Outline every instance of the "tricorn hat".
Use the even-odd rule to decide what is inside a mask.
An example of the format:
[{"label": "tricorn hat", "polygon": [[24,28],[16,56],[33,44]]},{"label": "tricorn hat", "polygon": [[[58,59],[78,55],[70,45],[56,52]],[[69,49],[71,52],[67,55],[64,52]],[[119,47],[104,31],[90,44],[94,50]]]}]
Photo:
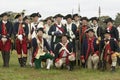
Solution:
[{"label": "tricorn hat", "polygon": [[45,33],[43,28],[39,28],[38,27],[37,32],[42,31],[44,33]]},{"label": "tricorn hat", "polygon": [[76,13],[77,14],[73,14],[73,19],[77,16],[78,17],[82,17],[80,15]]},{"label": "tricorn hat", "polygon": [[92,28],[88,28],[85,32],[87,33],[91,31],[92,32],[94,33],[94,30]]},{"label": "tricorn hat", "polygon": [[29,16],[31,17],[40,17],[42,16],[38,13],[40,12],[36,13],[34,13]]},{"label": "tricorn hat", "polygon": [[70,14],[69,14],[65,16],[64,19],[68,19],[69,18],[73,19],[73,16]]},{"label": "tricorn hat", "polygon": [[60,14],[56,14],[53,18],[55,18],[59,17],[63,18],[64,16]]},{"label": "tricorn hat", "polygon": [[26,20],[29,19],[28,16],[25,16],[23,19],[24,22]]},{"label": "tricorn hat", "polygon": [[110,31],[109,30],[105,30],[104,33],[105,34],[110,34]]},{"label": "tricorn hat", "polygon": [[89,21],[87,17],[82,17],[81,20],[82,22],[84,20]]},{"label": "tricorn hat", "polygon": [[23,15],[19,13],[15,16],[15,20],[16,19],[22,16]]},{"label": "tricorn hat", "polygon": [[111,18],[106,18],[108,19],[104,20],[104,23],[108,24],[106,23],[111,22],[115,21]]},{"label": "tricorn hat", "polygon": [[93,17],[88,20],[91,20],[93,22],[95,19],[98,23],[99,19],[97,17]]},{"label": "tricorn hat", "polygon": [[4,14],[3,12],[0,16],[0,17],[9,16],[7,17],[11,16],[9,14],[5,12]]}]

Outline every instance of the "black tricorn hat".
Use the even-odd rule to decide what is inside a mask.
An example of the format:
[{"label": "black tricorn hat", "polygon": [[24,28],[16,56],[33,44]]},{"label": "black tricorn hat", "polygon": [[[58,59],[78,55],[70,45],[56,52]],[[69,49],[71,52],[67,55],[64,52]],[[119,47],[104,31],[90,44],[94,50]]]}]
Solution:
[{"label": "black tricorn hat", "polygon": [[88,28],[85,32],[86,33],[90,32],[90,31],[94,33],[94,30],[92,28]]},{"label": "black tricorn hat", "polygon": [[37,34],[39,31],[43,31],[41,32],[45,33],[43,28],[38,28],[37,30]]},{"label": "black tricorn hat", "polygon": [[15,16],[15,20],[16,19],[22,16],[23,15],[19,13]]},{"label": "black tricorn hat", "polygon": [[98,23],[99,19],[97,17],[93,17],[88,20],[91,20],[93,22],[95,19]]},{"label": "black tricorn hat", "polygon": [[61,38],[65,36],[69,39],[71,37],[67,34],[63,34],[62,33]]},{"label": "black tricorn hat", "polygon": [[5,12],[4,14],[3,12],[0,16],[0,17],[9,16],[7,17],[11,16],[9,14]]},{"label": "black tricorn hat", "polygon": [[73,20],[74,18],[75,17],[77,17],[75,16],[80,17],[82,17],[80,15],[76,13],[77,14],[73,14]]},{"label": "black tricorn hat", "polygon": [[82,16],[81,21],[85,20],[88,21],[90,20],[86,17],[83,17]]},{"label": "black tricorn hat", "polygon": [[42,16],[38,13],[40,12],[36,13],[34,13],[29,16],[31,17],[40,17]]},{"label": "black tricorn hat", "polygon": [[104,23],[108,24],[106,23],[111,22],[115,21],[111,18],[106,18],[108,19],[104,20]]},{"label": "black tricorn hat", "polygon": [[105,30],[104,33],[105,34],[110,34],[110,31],[109,30]]},{"label": "black tricorn hat", "polygon": [[73,16],[70,14],[69,14],[65,16],[64,19],[68,19],[69,18],[73,19]]},{"label": "black tricorn hat", "polygon": [[24,22],[26,20],[29,19],[28,16],[25,16],[23,19]]},{"label": "black tricorn hat", "polygon": [[59,17],[63,18],[64,16],[60,14],[56,14],[53,18],[55,18]]}]

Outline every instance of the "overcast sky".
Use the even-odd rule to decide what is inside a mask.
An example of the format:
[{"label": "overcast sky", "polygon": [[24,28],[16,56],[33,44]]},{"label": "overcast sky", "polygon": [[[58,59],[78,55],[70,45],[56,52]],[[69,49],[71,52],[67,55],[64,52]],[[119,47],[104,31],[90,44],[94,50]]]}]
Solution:
[{"label": "overcast sky", "polygon": [[115,18],[116,15],[119,11],[120,13],[120,0],[0,0],[1,1],[0,8],[0,13],[7,11],[11,11],[18,12],[22,11],[24,9],[26,10],[26,14],[30,14],[35,12],[39,12],[42,16],[42,18],[46,18],[45,17],[53,15],[53,16],[58,13],[60,13],[64,15],[69,14],[71,14],[73,9],[73,13],[78,13],[78,5],[80,2],[80,12],[81,16],[85,16],[89,17],[89,18],[94,16],[98,16],[98,7],[101,6],[101,15],[108,15],[113,18]]}]

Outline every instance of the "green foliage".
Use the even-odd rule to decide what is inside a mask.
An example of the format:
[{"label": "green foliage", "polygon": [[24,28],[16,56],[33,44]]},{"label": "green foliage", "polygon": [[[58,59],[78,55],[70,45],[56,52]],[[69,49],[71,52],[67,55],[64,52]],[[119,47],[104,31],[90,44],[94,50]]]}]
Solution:
[{"label": "green foliage", "polygon": [[104,29],[106,26],[106,24],[104,22],[105,19],[109,18],[109,16],[102,16],[99,18],[99,22],[98,22],[100,26]]},{"label": "green foliage", "polygon": [[120,25],[120,13],[117,13],[115,20],[115,25],[118,26]]}]

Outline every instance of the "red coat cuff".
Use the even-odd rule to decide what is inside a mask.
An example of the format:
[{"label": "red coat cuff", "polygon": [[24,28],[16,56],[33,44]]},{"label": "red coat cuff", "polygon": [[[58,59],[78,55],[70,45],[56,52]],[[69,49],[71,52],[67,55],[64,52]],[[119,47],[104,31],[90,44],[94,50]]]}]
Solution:
[{"label": "red coat cuff", "polygon": [[80,59],[83,60],[84,58],[84,56],[81,56]]},{"label": "red coat cuff", "polygon": [[58,58],[54,61],[57,62],[59,61],[59,58]]},{"label": "red coat cuff", "polygon": [[99,51],[96,51],[95,54],[98,55],[99,55]]}]

